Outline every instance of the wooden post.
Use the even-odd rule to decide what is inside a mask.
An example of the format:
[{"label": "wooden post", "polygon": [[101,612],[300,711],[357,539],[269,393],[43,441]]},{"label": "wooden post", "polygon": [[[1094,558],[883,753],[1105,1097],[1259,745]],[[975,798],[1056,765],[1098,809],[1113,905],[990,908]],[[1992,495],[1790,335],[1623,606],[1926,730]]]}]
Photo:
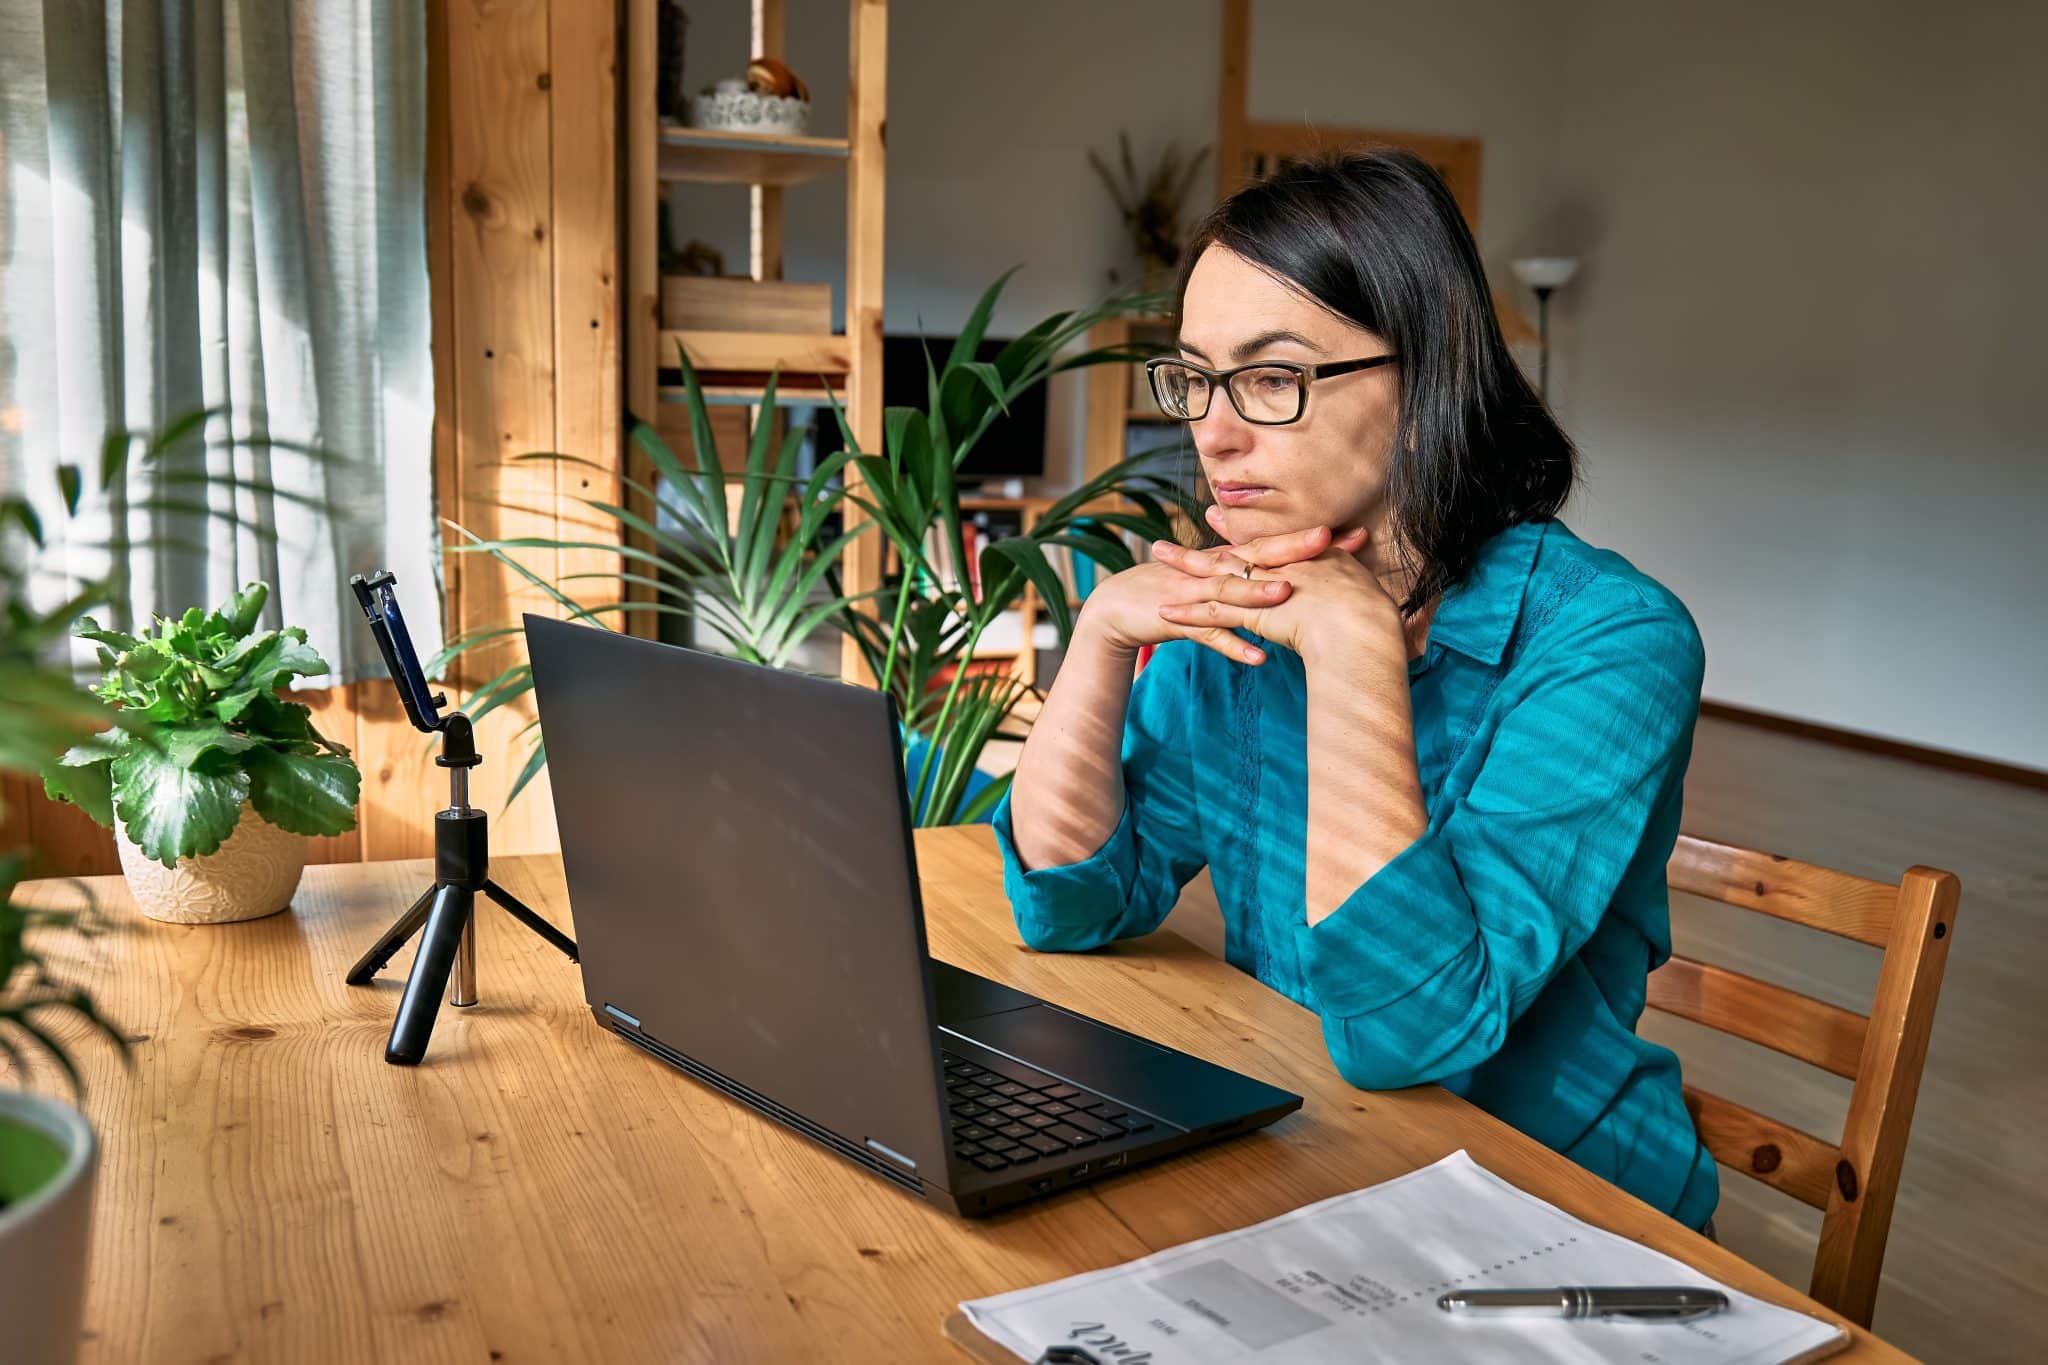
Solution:
[{"label": "wooden post", "polygon": [[[885,0],[850,0],[848,247],[846,332],[851,362],[848,384],[849,424],[862,451],[879,453],[883,432],[881,355],[883,322],[885,105],[888,8]],[[883,546],[877,532],[855,541],[843,557],[845,586],[851,594],[869,593],[880,587]],[[852,682],[875,683],[855,640],[849,635],[842,643],[842,676]],[[863,519],[856,507],[848,502],[844,521],[849,532]],[[860,492],[861,481],[850,470],[846,481],[850,492]]]}]

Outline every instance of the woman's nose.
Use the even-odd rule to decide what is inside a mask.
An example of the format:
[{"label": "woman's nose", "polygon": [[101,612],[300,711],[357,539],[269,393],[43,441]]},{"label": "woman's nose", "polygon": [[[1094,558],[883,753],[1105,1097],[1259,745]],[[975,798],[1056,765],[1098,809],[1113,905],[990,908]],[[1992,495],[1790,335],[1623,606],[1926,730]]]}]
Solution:
[{"label": "woman's nose", "polygon": [[1189,424],[1198,453],[1206,459],[1219,460],[1241,453],[1248,444],[1251,433],[1249,424],[1243,421],[1225,396],[1217,395],[1202,418]]}]

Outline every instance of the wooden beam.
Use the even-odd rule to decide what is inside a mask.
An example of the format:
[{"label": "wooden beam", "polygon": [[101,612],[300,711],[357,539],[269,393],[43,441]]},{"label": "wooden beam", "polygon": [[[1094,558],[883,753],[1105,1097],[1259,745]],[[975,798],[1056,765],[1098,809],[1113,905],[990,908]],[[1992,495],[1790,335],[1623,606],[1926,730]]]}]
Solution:
[{"label": "wooden beam", "polygon": [[[619,475],[623,461],[618,208],[619,162],[616,122],[617,16],[614,5],[556,0],[550,7],[549,115],[551,128],[553,249],[555,401],[553,450],[586,462],[555,465],[556,522],[565,539],[617,544],[621,524],[589,508],[585,499],[621,506]],[[613,552],[577,549],[558,553],[559,588],[585,607],[619,601],[621,556]],[[613,613],[603,623],[617,627],[626,613]]]},{"label": "wooden beam", "polygon": [[1218,202],[1236,190],[1246,178],[1246,156],[1245,131],[1248,118],[1248,78],[1250,43],[1250,0],[1222,0],[1216,165]]},{"label": "wooden beam", "polygon": [[[885,0],[850,0],[850,56],[848,125],[853,157],[848,176],[848,254],[845,334],[851,360],[849,421],[861,450],[879,453],[882,441],[882,372],[885,151],[888,7]],[[856,539],[842,558],[845,588],[852,594],[871,592],[880,586],[883,546],[878,532]],[[852,635],[842,643],[842,676],[851,681],[873,681]],[[850,502],[844,505],[848,532],[861,522],[857,510]],[[849,471],[848,486],[857,493],[860,480]]]}]

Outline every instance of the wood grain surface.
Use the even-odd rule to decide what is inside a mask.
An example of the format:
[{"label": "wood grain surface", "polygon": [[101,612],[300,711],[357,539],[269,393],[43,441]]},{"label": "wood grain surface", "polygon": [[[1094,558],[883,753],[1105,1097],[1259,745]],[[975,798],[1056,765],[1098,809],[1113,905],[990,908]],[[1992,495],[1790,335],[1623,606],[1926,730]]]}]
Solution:
[{"label": "wood grain surface", "polygon": [[[345,987],[347,966],[423,886],[424,862],[341,864],[310,868],[292,912],[249,924],[198,928],[157,924],[134,916],[118,879],[30,884],[36,904],[98,900],[109,928],[89,940],[51,943],[60,968],[91,983],[105,1011],[136,1041],[131,1074],[104,1048],[84,1048],[85,1106],[103,1140],[84,1360],[510,1361],[959,1359],[939,1327],[955,1302],[1109,1265],[1401,1174],[1460,1148],[1521,1187],[1770,1300],[1818,1312],[1803,1296],[1434,1086],[1381,1094],[1353,1091],[1331,1069],[1314,1016],[1169,932],[1089,955],[1036,955],[1017,945],[986,828],[918,834],[933,955],[1304,1094],[1305,1109],[1265,1131],[975,1223],[930,1208],[606,1035],[587,1014],[575,968],[495,909],[480,918],[480,1005],[443,1012],[426,1065],[403,1071],[380,1060],[408,953],[375,989]],[[500,859],[498,880],[558,923],[570,924],[558,859]],[[1903,1358],[1859,1329],[1850,1360]]]}]

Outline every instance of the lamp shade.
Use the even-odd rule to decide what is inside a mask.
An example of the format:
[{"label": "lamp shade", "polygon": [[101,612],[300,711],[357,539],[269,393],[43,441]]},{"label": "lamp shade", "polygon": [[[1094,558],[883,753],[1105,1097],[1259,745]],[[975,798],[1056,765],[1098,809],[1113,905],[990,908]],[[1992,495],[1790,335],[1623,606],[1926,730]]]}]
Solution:
[{"label": "lamp shade", "polygon": [[1511,267],[1518,279],[1525,285],[1533,289],[1553,289],[1564,286],[1574,275],[1580,262],[1575,257],[1532,257],[1514,260]]}]

